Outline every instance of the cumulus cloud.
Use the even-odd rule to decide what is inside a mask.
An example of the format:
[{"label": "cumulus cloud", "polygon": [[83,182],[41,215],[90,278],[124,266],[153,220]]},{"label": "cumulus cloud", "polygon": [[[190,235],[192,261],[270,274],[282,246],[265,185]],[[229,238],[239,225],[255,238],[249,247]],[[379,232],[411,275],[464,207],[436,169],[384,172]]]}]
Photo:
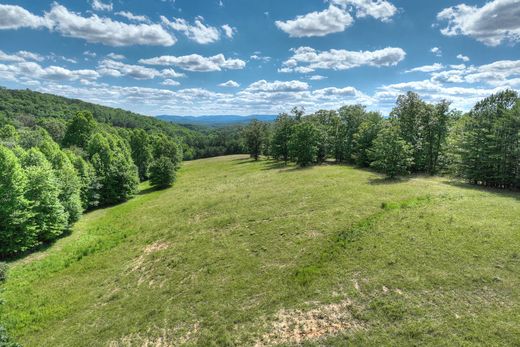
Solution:
[{"label": "cumulus cloud", "polygon": [[92,0],[91,5],[93,10],[100,11],[112,11],[113,9],[113,5],[111,2],[107,3],[104,3],[100,0]]},{"label": "cumulus cloud", "polygon": [[180,84],[179,82],[171,79],[166,79],[160,84],[167,86],[179,86]]},{"label": "cumulus cloud", "polygon": [[[363,66],[386,67],[396,65],[404,59],[406,55],[405,51],[399,48],[388,47],[380,50],[372,51],[356,51],[338,50],[334,49],[321,52],[309,47],[301,47],[293,50],[294,55],[289,59],[283,63],[282,72],[302,72],[307,73],[319,69],[345,70]],[[304,70],[301,69],[303,66]]]},{"label": "cumulus cloud", "polygon": [[217,28],[205,25],[202,17],[197,17],[193,25],[184,19],[180,18],[174,18],[172,22],[165,17],[161,16],[162,22],[167,26],[176,31],[182,32],[185,36],[194,41],[200,44],[207,44],[215,42],[220,39],[220,34]]},{"label": "cumulus cloud", "polygon": [[406,71],[407,73],[414,72],[432,72],[441,70],[445,67],[443,65],[438,63],[433,63],[435,64],[417,67]]},{"label": "cumulus cloud", "polygon": [[520,60],[503,60],[479,66],[471,66],[467,67],[463,64],[459,66],[450,66],[453,69],[439,72],[432,73],[432,81],[442,83],[467,83],[469,84],[482,83],[493,86],[513,87],[518,84],[516,79],[520,78]]},{"label": "cumulus cloud", "polygon": [[45,58],[38,54],[26,51],[18,51],[17,53],[13,54],[8,54],[0,50],[0,61],[11,62],[24,62],[29,60],[36,61],[40,62],[44,60],[44,59]]},{"label": "cumulus cloud", "polygon": [[158,76],[161,76],[161,72],[155,69],[150,68],[138,65],[131,65],[123,63],[122,62],[108,59],[100,61],[98,68],[98,72],[104,76],[117,77],[128,76],[140,80],[152,79]]},{"label": "cumulus cloud", "polygon": [[246,66],[245,62],[239,59],[226,59],[224,55],[220,54],[209,57],[205,57],[195,54],[184,56],[163,56],[139,60],[139,63],[149,65],[176,66],[184,70],[198,72],[206,72],[228,70],[235,70],[242,69]]},{"label": "cumulus cloud", "polygon": [[230,80],[224,83],[219,84],[220,87],[224,87],[235,88],[240,87],[240,84],[232,80]]},{"label": "cumulus cloud", "polygon": [[442,55],[442,50],[438,47],[434,47],[429,51],[438,57],[441,57]]},{"label": "cumulus cloud", "polygon": [[437,14],[437,19],[442,22],[447,22],[447,26],[441,29],[442,34],[448,36],[455,36],[462,35],[471,37],[489,46],[496,46],[506,41],[517,43],[520,39],[520,1],[516,0],[494,0],[487,3],[481,7],[462,4],[444,9]]},{"label": "cumulus cloud", "polygon": [[0,29],[12,29],[27,28],[31,28],[35,29],[45,27],[49,27],[50,23],[46,18],[40,17],[33,14],[28,11],[20,6],[0,4]]},{"label": "cumulus cloud", "polygon": [[457,59],[459,59],[465,62],[471,61],[470,60],[470,58],[464,55],[460,54],[458,56],[457,54]]},{"label": "cumulus cloud", "polygon": [[275,23],[278,28],[289,34],[290,37],[321,37],[333,33],[342,32],[353,23],[353,19],[349,13],[344,10],[332,5],[329,8],[321,12],[312,12],[305,15],[297,16],[295,19],[286,21],[276,21]]},{"label": "cumulus cloud", "polygon": [[313,81],[318,81],[322,80],[327,79],[327,77],[320,75],[314,75],[309,78],[309,79]]},{"label": "cumulus cloud", "polygon": [[291,92],[304,91],[309,89],[309,85],[307,83],[295,80],[291,81],[279,81],[269,82],[265,80],[260,80],[249,85],[246,89],[246,91],[253,92]]},{"label": "cumulus cloud", "polygon": [[107,55],[107,57],[112,59],[115,60],[123,60],[127,58],[124,55],[118,54],[112,52]]},{"label": "cumulus cloud", "polygon": [[351,6],[355,8],[356,12],[356,17],[361,18],[369,16],[382,21],[386,22],[390,21],[393,16],[398,12],[396,7],[390,2],[385,0],[331,0],[332,3],[340,6],[344,8]]},{"label": "cumulus cloud", "polygon": [[45,12],[44,16],[37,16],[29,12],[20,6],[6,5],[0,5],[0,29],[37,28],[48,28],[49,30],[57,32],[66,37],[79,38],[92,43],[99,43],[111,46],[148,45],[171,46],[176,42],[175,38],[171,35],[159,24],[129,24],[120,22],[104,17],[100,17],[94,14],[89,17],[84,17],[77,13],[69,11],[65,6],[54,3],[49,11]]},{"label": "cumulus cloud", "polygon": [[123,17],[131,21],[140,22],[149,22],[149,20],[147,16],[141,15],[136,15],[128,11],[120,11],[115,13],[115,14]]},{"label": "cumulus cloud", "polygon": [[227,24],[225,24],[221,26],[227,38],[232,39],[236,33],[237,32],[236,28],[234,28]]},{"label": "cumulus cloud", "polygon": [[0,64],[0,79],[15,81],[34,80],[56,80],[63,81],[67,80],[74,81],[79,79],[94,80],[100,77],[99,73],[94,70],[85,69],[75,70],[71,70],[58,66],[53,66],[43,67],[39,64],[35,62],[24,61],[22,62],[12,63],[8,65]]}]

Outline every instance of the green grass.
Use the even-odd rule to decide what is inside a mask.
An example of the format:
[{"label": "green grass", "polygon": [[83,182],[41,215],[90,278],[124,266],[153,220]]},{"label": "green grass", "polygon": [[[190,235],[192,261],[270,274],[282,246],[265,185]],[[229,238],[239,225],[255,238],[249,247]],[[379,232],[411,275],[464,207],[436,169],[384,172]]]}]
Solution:
[{"label": "green grass", "polygon": [[253,162],[241,155],[185,163],[173,188],[140,195],[128,203],[86,214],[70,234],[47,249],[11,264],[8,281],[3,287],[1,318],[9,332],[24,346],[126,346],[217,345],[292,344],[315,345],[520,345],[520,194],[478,189],[437,177],[416,177],[401,181],[386,181],[377,174],[345,166],[323,166],[306,169],[284,167],[269,161]]}]

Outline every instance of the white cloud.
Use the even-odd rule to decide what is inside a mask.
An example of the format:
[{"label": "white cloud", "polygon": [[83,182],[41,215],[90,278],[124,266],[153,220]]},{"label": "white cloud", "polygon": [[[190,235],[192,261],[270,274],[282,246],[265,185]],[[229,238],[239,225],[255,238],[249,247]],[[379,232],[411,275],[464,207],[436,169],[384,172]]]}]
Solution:
[{"label": "white cloud", "polygon": [[47,19],[42,17],[37,16],[31,13],[25,9],[19,6],[13,5],[8,5],[0,4],[0,29],[10,29],[29,28],[38,29],[36,28],[48,27],[50,23],[49,23]]},{"label": "white cloud", "polygon": [[161,72],[155,69],[150,68],[138,65],[131,65],[123,63],[122,62],[108,59],[99,62],[98,71],[101,75],[113,77],[117,77],[128,76],[140,80],[152,79],[158,76],[161,76]]},{"label": "white cloud", "polygon": [[240,87],[240,84],[232,80],[230,80],[224,83],[219,84],[220,87],[226,87],[235,88]]},{"label": "white cloud", "polygon": [[179,86],[180,84],[179,82],[171,79],[166,79],[160,84],[167,86]]},{"label": "white cloud", "polygon": [[327,79],[327,77],[320,75],[314,75],[309,78],[309,79],[313,81],[318,81],[322,80]]},{"label": "white cloud", "polygon": [[120,12],[116,12],[115,14],[123,17],[128,19],[129,20],[137,22],[143,22],[148,23],[149,21],[148,17],[143,15],[136,15],[128,11],[118,11]]},{"label": "white cloud", "polygon": [[441,57],[442,55],[442,50],[438,47],[434,47],[429,51],[438,57]]},{"label": "white cloud", "polygon": [[220,27],[224,30],[224,32],[227,38],[232,39],[236,33],[237,32],[236,28],[234,28],[228,25],[229,24],[225,24]]},{"label": "white cloud", "polygon": [[442,83],[469,83],[467,84],[484,83],[493,86],[513,87],[517,84],[516,79],[520,77],[520,60],[503,60],[479,66],[474,66],[466,67],[465,65],[457,66],[451,66],[452,70],[437,72],[432,74],[432,81]]},{"label": "white cloud", "polygon": [[118,54],[112,52],[107,55],[108,58],[115,60],[123,60],[127,58],[124,55]]},{"label": "white cloud", "polygon": [[433,63],[435,64],[417,67],[406,71],[407,73],[414,72],[433,72],[438,71],[443,69],[444,67],[443,65],[438,63]]},{"label": "white cloud", "polygon": [[220,54],[210,57],[206,57],[196,54],[178,57],[176,56],[163,56],[139,60],[140,64],[169,66],[172,65],[188,71],[205,72],[227,70],[233,70],[242,69],[246,66],[245,62],[239,59],[226,59],[224,55]]},{"label": "white cloud", "polygon": [[8,54],[0,50],[0,61],[13,62],[24,62],[29,60],[30,61],[36,61],[40,62],[44,60],[44,59],[41,55],[34,53],[26,51],[18,51],[17,53],[13,54]]},{"label": "white cloud", "polygon": [[271,61],[272,58],[268,56],[261,56],[260,53],[256,53],[250,56],[250,58],[251,60],[260,61],[267,63],[267,62]]},{"label": "white cloud", "polygon": [[353,19],[349,13],[342,9],[331,5],[329,8],[321,12],[312,12],[305,15],[299,16],[292,20],[284,21],[276,21],[275,23],[278,28],[289,34],[290,37],[321,37],[333,33],[342,32],[353,23]]},{"label": "white cloud", "polygon": [[462,4],[447,8],[438,13],[437,18],[440,21],[447,22],[447,26],[441,29],[442,34],[448,36],[455,36],[462,35],[471,37],[489,46],[496,46],[505,41],[515,43],[520,41],[520,1],[516,0],[492,0],[481,7]]},{"label": "white cloud", "polygon": [[279,81],[269,82],[265,80],[261,80],[251,84],[247,87],[246,91],[253,92],[291,92],[304,91],[309,89],[309,85],[307,83],[295,80],[291,81]]},{"label": "white cloud", "polygon": [[331,0],[332,3],[341,6],[345,8],[352,6],[356,9],[356,17],[361,18],[365,17],[370,16],[381,21],[386,22],[390,21],[393,16],[397,13],[397,8],[393,4],[388,1],[384,0]]},{"label": "white cloud", "polygon": [[[322,69],[345,70],[363,66],[385,67],[394,66],[404,59],[406,55],[405,51],[399,48],[388,47],[380,50],[372,51],[357,51],[337,50],[333,49],[328,51],[321,52],[309,47],[301,47],[297,49],[293,49],[294,55],[289,59],[283,63],[282,72],[290,72],[290,71],[307,73],[317,69]],[[303,67],[308,70],[302,71],[302,64],[307,64]]]},{"label": "white cloud", "polygon": [[15,81],[38,80],[67,80],[74,81],[79,79],[94,80],[100,77],[99,73],[93,70],[84,69],[76,70],[71,70],[58,66],[42,67],[39,63],[24,61],[22,62],[18,62],[7,65],[0,64],[0,79]]},{"label": "white cloud", "polygon": [[99,43],[111,46],[150,45],[171,46],[176,42],[175,38],[171,35],[159,24],[129,24],[120,22],[104,17],[100,17],[94,14],[89,17],[84,17],[79,14],[70,11],[64,6],[54,3],[49,11],[45,13],[43,17],[37,16],[18,6],[4,5],[0,5],[0,29],[16,29],[25,27],[30,28],[48,28],[49,30],[57,32],[64,36],[83,39],[92,43]]},{"label": "white cloud", "polygon": [[215,42],[220,39],[220,34],[217,28],[204,25],[202,17],[197,17],[193,25],[189,24],[185,19],[179,18],[174,18],[172,22],[165,17],[161,15],[161,19],[164,24],[176,31],[182,32],[185,36],[194,41],[200,44],[207,44]]},{"label": "white cloud", "polygon": [[111,3],[104,3],[100,0],[92,0],[92,1],[91,5],[93,10],[100,11],[112,11],[113,9],[113,4]]},{"label": "white cloud", "polygon": [[464,55],[460,54],[458,56],[457,54],[457,59],[459,59],[465,62],[471,61],[470,60],[470,58]]}]

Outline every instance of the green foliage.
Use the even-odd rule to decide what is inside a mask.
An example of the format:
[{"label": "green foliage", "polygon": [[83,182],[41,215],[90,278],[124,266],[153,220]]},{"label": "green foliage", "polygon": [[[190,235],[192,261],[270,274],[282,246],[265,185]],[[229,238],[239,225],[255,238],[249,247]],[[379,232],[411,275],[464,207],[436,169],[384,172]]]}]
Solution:
[{"label": "green foliage", "polygon": [[157,158],[164,157],[169,158],[174,165],[175,165],[176,169],[179,167],[183,157],[182,153],[182,149],[179,145],[174,139],[163,134],[157,134],[151,137],[151,142],[152,154],[153,158]]},{"label": "green foliage", "polygon": [[87,161],[80,155],[71,150],[67,150],[66,153],[74,167],[79,177],[81,189],[80,195],[83,209],[86,210],[99,205],[99,190],[101,186],[98,179],[94,166],[88,161]]},{"label": "green foliage", "polygon": [[31,223],[30,203],[25,197],[27,186],[27,178],[18,160],[10,149],[0,144],[0,233],[0,258],[19,253],[31,248],[37,244],[36,232],[34,227]]},{"label": "green foliage", "polygon": [[370,153],[374,141],[382,128],[384,122],[380,114],[376,113],[371,113],[371,115],[364,120],[359,126],[358,131],[353,135],[352,148],[352,158],[356,164],[362,167],[369,167],[371,162]]},{"label": "green foliage", "polygon": [[398,126],[389,123],[384,129],[380,131],[376,139],[375,138],[371,154],[372,161],[371,166],[377,170],[387,175],[388,177],[393,178],[399,175],[407,175],[413,163],[413,152],[411,147],[401,136],[401,131]]},{"label": "green foliage", "polygon": [[132,158],[134,162],[138,169],[139,177],[141,181],[145,181],[149,176],[149,168],[153,159],[152,152],[152,148],[148,134],[142,129],[137,129],[132,132],[130,139],[130,143]]},{"label": "green foliage", "polygon": [[11,147],[15,145],[19,140],[19,135],[14,126],[10,124],[8,124],[1,127],[0,128],[0,143],[4,143],[3,144]]},{"label": "green foliage", "polygon": [[246,144],[251,158],[258,160],[262,152],[266,139],[266,134],[267,128],[265,123],[260,122],[254,119],[244,130],[244,135]]},{"label": "green foliage", "polygon": [[36,228],[38,241],[44,242],[53,240],[60,236],[69,224],[69,215],[66,211],[60,200],[60,185],[57,178],[54,173],[50,164],[42,153],[37,148],[31,148],[25,155],[23,162],[27,179],[27,189],[25,193],[26,200],[31,201],[31,223]]},{"label": "green foliage", "polygon": [[289,146],[291,155],[295,160],[297,164],[303,167],[310,165],[316,162],[319,148],[320,131],[318,129],[314,124],[310,122],[302,121],[294,126],[294,130],[291,136],[290,144]]},{"label": "green foliage", "polygon": [[520,138],[520,101],[516,92],[508,90],[491,96],[481,101],[474,107],[465,120],[463,126],[463,136],[459,138],[458,145],[461,163],[460,174],[472,183],[501,188],[519,188]]},{"label": "green foliage", "polygon": [[276,159],[282,160],[287,163],[290,157],[289,146],[290,140],[292,133],[292,127],[294,126],[295,122],[294,118],[285,113],[279,115],[275,122],[273,126],[273,133],[271,143],[271,155]]},{"label": "green foliage", "polygon": [[99,190],[100,198],[100,205],[106,205],[113,204],[125,201],[129,199],[136,193],[139,181],[136,167],[131,158],[130,150],[128,146],[119,136],[106,133],[98,133],[94,135],[89,143],[87,151],[91,162],[95,170],[101,186]]},{"label": "green foliage", "polygon": [[84,112],[78,112],[72,119],[69,124],[65,133],[63,141],[63,145],[66,147],[76,146],[82,148],[86,148],[87,145],[95,131],[97,125],[91,112],[86,111]]},{"label": "green foliage", "polygon": [[4,262],[0,262],[0,284],[4,282],[7,278],[8,264]]},{"label": "green foliage", "polygon": [[150,168],[150,182],[152,186],[160,188],[166,188],[170,186],[174,183],[176,175],[176,166],[170,158],[162,156],[154,161]]}]

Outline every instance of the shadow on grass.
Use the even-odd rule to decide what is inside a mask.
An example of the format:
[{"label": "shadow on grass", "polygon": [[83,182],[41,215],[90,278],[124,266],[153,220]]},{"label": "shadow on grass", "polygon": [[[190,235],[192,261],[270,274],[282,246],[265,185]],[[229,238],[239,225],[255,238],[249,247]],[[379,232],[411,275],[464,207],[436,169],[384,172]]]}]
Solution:
[{"label": "shadow on grass", "polygon": [[[409,181],[411,177],[398,177],[394,178],[382,177],[377,177],[375,178],[370,178],[368,182],[371,185],[391,185],[405,183]],[[373,173],[374,172],[370,170],[366,170],[368,171]],[[359,169],[362,170],[364,169]]]},{"label": "shadow on grass", "polygon": [[140,191],[136,194],[139,196],[146,195],[153,192],[169,188],[169,187],[164,188],[160,189],[162,188],[153,187],[149,187],[149,188],[144,189]]},{"label": "shadow on grass", "polygon": [[480,192],[484,192],[500,196],[502,197],[513,198],[520,201],[520,191],[516,190],[511,190],[496,188],[489,187],[478,185],[473,184],[456,179],[451,179],[447,178],[447,179],[441,182],[444,184],[459,188],[476,191]]}]

